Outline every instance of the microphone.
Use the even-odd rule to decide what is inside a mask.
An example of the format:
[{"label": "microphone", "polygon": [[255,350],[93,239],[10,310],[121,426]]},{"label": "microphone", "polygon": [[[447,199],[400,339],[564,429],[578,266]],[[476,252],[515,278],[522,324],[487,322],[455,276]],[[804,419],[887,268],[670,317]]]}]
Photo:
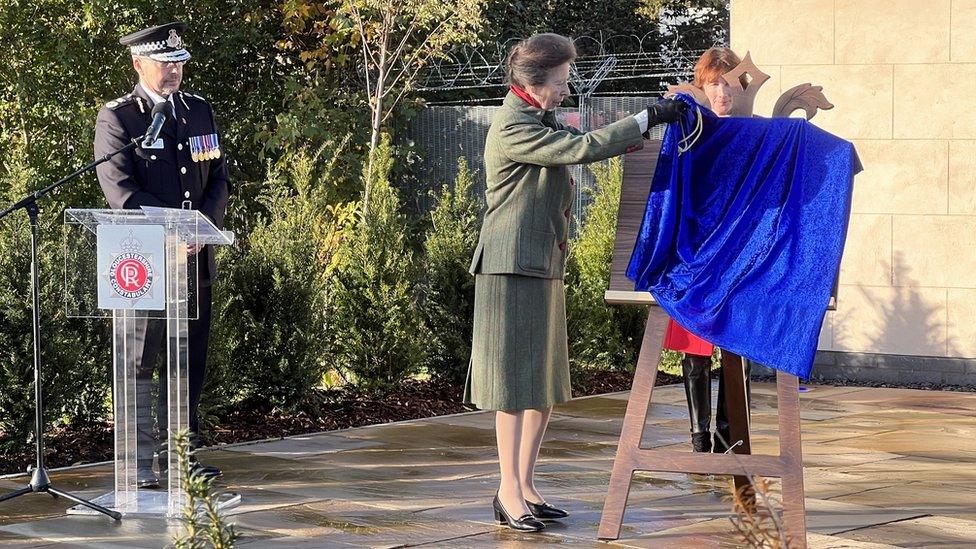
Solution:
[{"label": "microphone", "polygon": [[153,118],[151,123],[144,136],[141,146],[143,148],[149,147],[157,140],[160,133],[167,118],[173,115],[173,104],[167,100],[158,103],[154,106],[151,113]]}]

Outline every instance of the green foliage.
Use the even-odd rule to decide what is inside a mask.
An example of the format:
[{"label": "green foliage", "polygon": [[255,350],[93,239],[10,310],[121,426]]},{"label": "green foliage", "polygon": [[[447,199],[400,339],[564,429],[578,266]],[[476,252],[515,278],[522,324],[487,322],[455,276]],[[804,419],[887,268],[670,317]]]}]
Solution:
[{"label": "green foliage", "polygon": [[221,492],[214,489],[212,480],[201,475],[199,471],[194,471],[191,466],[190,434],[185,429],[175,434],[178,465],[181,475],[181,486],[185,499],[180,519],[183,524],[183,531],[174,538],[173,542],[176,549],[232,549],[240,536],[233,524],[228,524],[227,519],[219,508]]},{"label": "green foliage", "polygon": [[460,156],[453,191],[447,183],[442,187],[437,205],[431,213],[431,228],[424,243],[425,273],[424,291],[426,300],[422,312],[425,325],[430,335],[427,347],[427,365],[431,374],[458,384],[464,383],[471,348],[474,301],[474,277],[468,272],[470,260],[477,245],[481,220],[481,207],[472,193],[473,180],[465,159]]},{"label": "green foliage", "polygon": [[[569,36],[595,36],[599,33],[641,36],[654,32],[654,22],[648,18],[636,16],[642,0],[621,0],[617,2],[594,2],[590,0],[544,0],[532,2],[512,2],[504,0],[489,0],[485,10],[487,21],[483,27],[482,38],[491,41],[502,41],[525,38],[533,34],[544,32],[553,32]],[[594,27],[594,21],[599,21],[599,28]]]},{"label": "green foliage", "polygon": [[604,301],[604,294],[608,287],[623,171],[622,161],[618,158],[604,165],[590,166],[596,177],[595,199],[587,209],[583,226],[571,244],[566,277],[568,332],[571,358],[575,364],[606,369],[631,369],[636,362],[636,353],[639,348],[647,310],[639,307],[608,306]]},{"label": "green foliage", "polygon": [[[42,215],[39,233],[40,284],[43,388],[46,425],[92,421],[101,418],[105,412],[105,395],[108,387],[111,341],[106,325],[100,322],[66,318],[64,310],[64,257],[60,219]],[[0,449],[11,450],[22,447],[34,437],[34,395],[33,336],[31,302],[30,229],[26,212],[18,211],[0,221],[0,374]],[[5,205],[27,194],[28,185],[37,179],[36,171],[28,167],[20,155],[6,164],[0,182],[0,201]],[[69,386],[79,390],[66,391]]]},{"label": "green foliage", "polygon": [[[552,32],[576,38],[591,37],[595,39],[576,40],[580,55],[609,54],[631,54],[637,51],[665,53],[663,63],[669,58],[677,60],[674,69],[689,70],[687,59],[680,53],[703,50],[718,43],[727,43],[729,23],[728,0],[621,0],[614,2],[600,2],[592,0],[544,0],[530,1],[488,0],[484,10],[484,23],[480,26],[479,38],[482,43],[505,43],[543,32]],[[601,92],[627,91],[639,94],[653,93],[674,82],[650,75],[644,78],[604,82],[599,88]],[[474,90],[460,93],[465,96],[485,96],[484,92]],[[612,36],[612,40],[600,40]]]},{"label": "green foliage", "polygon": [[662,355],[659,364],[659,370],[672,375],[681,376],[682,372],[681,362],[683,353],[669,350],[662,350]]},{"label": "green foliage", "polygon": [[[284,5],[277,0],[179,0],[163,3],[140,0],[36,0],[11,0],[0,4],[0,36],[9,54],[0,67],[0,208],[91,160],[95,115],[104,102],[129,92],[137,80],[128,51],[117,43],[122,34],[173,19],[189,23],[184,38],[194,58],[185,67],[183,89],[206,96],[213,106],[229,160],[232,200],[227,222],[239,235],[239,249],[221,250],[221,280],[216,284],[215,350],[216,367],[211,366],[212,404],[220,396],[226,405],[238,398],[236,379],[218,383],[232,350],[219,348],[222,341],[238,338],[241,323],[222,324],[241,303],[223,303],[233,295],[222,284],[242,287],[245,268],[257,273],[261,254],[270,261],[259,269],[270,277],[288,268],[270,252],[275,213],[266,211],[265,167],[281,156],[340,142],[350,131],[368,132],[368,108],[360,95],[341,84],[355,78],[355,67],[347,67],[340,79],[324,71],[308,73],[298,51],[285,44],[303,31],[292,26]],[[105,419],[111,346],[107,321],[64,319],[63,294],[62,212],[65,207],[104,207],[105,201],[92,174],[60,189],[41,204],[41,289],[47,418],[60,423]],[[26,225],[22,211],[0,222],[0,362],[0,445],[22,447],[32,431],[33,377]],[[343,204],[358,196],[361,183],[357,175],[366,146],[361,133],[345,148],[329,179],[329,196],[318,199],[317,207],[336,209],[327,215],[341,217]],[[252,248],[248,242],[252,225],[259,226],[258,244]],[[286,342],[274,340],[268,346],[280,349]],[[241,299],[256,299],[254,292],[241,294]],[[261,318],[256,303],[249,313]],[[54,390],[65,387],[82,387],[79,391]],[[273,207],[288,208],[284,198]],[[246,266],[233,265],[240,258]]]},{"label": "green foliage", "polygon": [[[104,102],[129,92],[137,80],[127,49],[117,44],[120,35],[168,20],[188,21],[185,39],[194,57],[186,66],[183,88],[207,97],[212,102],[224,135],[222,140],[235,159],[235,169],[259,177],[261,166],[251,141],[256,131],[272,120],[281,100],[283,76],[291,71],[289,58],[282,56],[274,41],[283,33],[275,2],[270,0],[203,0],[160,3],[143,0],[113,0],[93,3],[87,0],[11,0],[0,5],[0,39],[11,54],[0,67],[0,119],[13,123],[0,125],[0,153],[8,153],[13,146],[22,146],[29,165],[37,169],[42,180],[50,180],[91,159],[95,115]],[[65,189],[73,205],[102,203],[98,187],[89,183]]]},{"label": "green foliage", "polygon": [[373,173],[366,183],[373,197],[369,208],[361,212],[353,230],[338,248],[337,267],[330,281],[330,293],[328,297],[326,333],[330,341],[330,357],[336,367],[349,381],[366,390],[383,390],[417,371],[421,365],[426,338],[423,333],[416,300],[416,281],[419,276],[416,256],[410,245],[404,228],[407,223],[397,192],[389,182],[394,156],[389,136],[385,135],[375,153]]},{"label": "green foliage", "polygon": [[238,397],[288,410],[301,409],[310,404],[325,371],[324,309],[327,278],[335,265],[335,253],[352,215],[353,204],[334,204],[335,187],[330,184],[348,140],[333,146],[332,157],[324,161],[321,157],[326,147],[313,154],[297,152],[270,168],[265,187],[259,199],[267,213],[261,214],[244,243],[225,251],[219,259],[226,273],[216,286],[215,317],[219,318],[212,341],[214,364],[205,395],[210,406],[233,403]]},{"label": "green foliage", "polygon": [[729,38],[729,0],[638,0],[637,14],[659,23],[667,22],[656,27],[663,50],[672,55],[676,55],[682,52],[703,50],[715,45],[728,44]]},{"label": "green foliage", "polygon": [[445,47],[454,43],[469,41],[474,38],[474,31],[481,23],[483,0],[401,0],[393,2],[389,0],[344,0],[340,12],[361,29],[360,40],[365,40],[370,50],[379,54],[381,44],[385,42],[392,53],[402,45],[403,67],[416,66]]}]

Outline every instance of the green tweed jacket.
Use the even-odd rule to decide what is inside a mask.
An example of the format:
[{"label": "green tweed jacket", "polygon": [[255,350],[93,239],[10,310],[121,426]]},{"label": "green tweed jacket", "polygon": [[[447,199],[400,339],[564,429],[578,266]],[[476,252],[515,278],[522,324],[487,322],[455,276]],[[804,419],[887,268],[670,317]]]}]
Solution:
[{"label": "green tweed jacket", "polygon": [[558,123],[553,112],[535,108],[510,92],[494,117],[486,139],[485,154],[487,209],[470,270],[471,274],[514,274],[542,278],[564,278],[571,207],[575,193],[568,166],[603,160],[642,148],[643,142],[638,123],[630,116],[598,130],[585,132]]}]

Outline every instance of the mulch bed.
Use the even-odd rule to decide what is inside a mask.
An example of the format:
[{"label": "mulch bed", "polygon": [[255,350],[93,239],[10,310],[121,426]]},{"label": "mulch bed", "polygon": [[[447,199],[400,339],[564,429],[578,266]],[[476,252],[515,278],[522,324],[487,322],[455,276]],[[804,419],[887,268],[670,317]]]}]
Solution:
[{"label": "mulch bed", "polygon": [[[473,410],[461,403],[463,387],[441,382],[410,380],[384,395],[370,396],[342,390],[323,392],[321,404],[315,412],[284,413],[279,410],[244,403],[235,410],[219,419],[219,426],[209,429],[205,443],[209,445],[236,443],[436,416]],[[113,430],[110,421],[92,424],[59,426],[45,434],[45,461],[49,468],[112,460]],[[622,371],[584,370],[573,373],[573,394],[578,397],[630,390],[633,374]],[[0,452],[0,474],[22,472],[34,461],[33,446],[26,446],[16,452]],[[659,371],[656,384],[663,385],[682,382],[680,378]]]}]

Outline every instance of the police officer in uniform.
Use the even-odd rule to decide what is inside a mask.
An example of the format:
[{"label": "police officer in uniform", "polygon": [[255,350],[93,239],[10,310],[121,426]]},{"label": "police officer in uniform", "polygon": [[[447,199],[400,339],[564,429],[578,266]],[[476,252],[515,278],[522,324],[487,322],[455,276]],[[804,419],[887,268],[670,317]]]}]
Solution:
[{"label": "police officer in uniform", "polygon": [[[116,150],[144,134],[151,122],[151,111],[155,104],[164,101],[172,102],[174,116],[165,122],[157,142],[114,157],[97,168],[98,181],[111,208],[137,209],[143,206],[195,209],[203,213],[218,227],[222,228],[228,199],[228,176],[226,158],[220,145],[212,108],[203,97],[180,91],[184,65],[191,57],[181,41],[186,24],[175,22],[135,32],[120,39],[121,44],[130,48],[132,63],[139,80],[132,92],[106,103],[98,113],[94,144],[96,158]],[[154,453],[158,448],[153,432],[152,404],[153,372],[160,374],[156,412],[161,442],[166,440],[166,410],[165,369],[158,372],[165,344],[165,321],[149,319],[141,332],[142,360],[137,369],[138,410],[137,477],[140,488],[159,487],[159,479],[152,467]],[[189,363],[188,367],[189,427],[194,434],[200,432],[197,411],[203,384],[211,318],[211,287],[216,271],[213,248],[188,245],[187,253],[197,258],[198,320],[189,321]],[[219,469],[203,465],[194,459],[192,466],[210,478],[221,475]],[[165,474],[166,461],[160,453],[160,475]]]}]

